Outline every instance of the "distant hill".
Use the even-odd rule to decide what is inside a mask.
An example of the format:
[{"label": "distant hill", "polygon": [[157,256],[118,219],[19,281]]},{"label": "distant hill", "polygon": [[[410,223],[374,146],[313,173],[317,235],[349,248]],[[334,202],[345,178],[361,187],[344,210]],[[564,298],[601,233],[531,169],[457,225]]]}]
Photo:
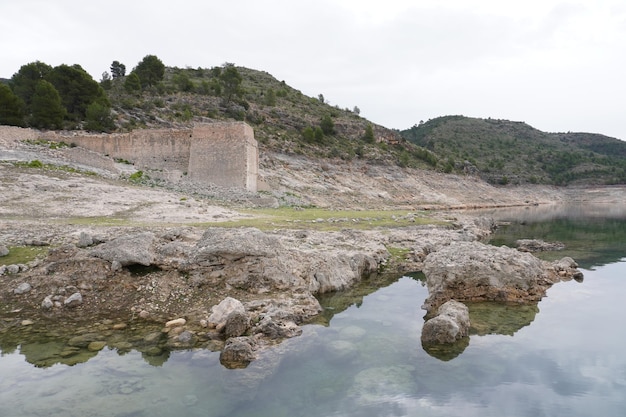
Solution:
[{"label": "distant hill", "polygon": [[472,118],[461,116],[443,116],[429,121],[400,132],[404,138],[433,152],[443,163],[445,171],[473,173],[492,183],[507,184],[539,183],[560,185],[579,184],[626,184],[626,142],[598,134],[578,133],[545,133],[522,122],[502,120]]},{"label": "distant hill", "polygon": [[373,124],[361,116],[357,105],[350,109],[331,105],[322,97],[310,97],[265,72],[242,67],[235,67],[242,78],[240,93],[228,100],[218,87],[217,77],[220,67],[206,69],[178,68],[166,67],[163,81],[156,86],[137,93],[129,93],[124,87],[124,78],[114,79],[107,93],[113,109],[118,130],[127,130],[148,127],[184,127],[198,121],[243,120],[254,128],[256,138],[264,149],[313,157],[334,158],[343,160],[362,159],[377,164],[388,164],[419,168],[434,168],[438,162],[433,154],[425,149],[407,141],[397,131]]}]

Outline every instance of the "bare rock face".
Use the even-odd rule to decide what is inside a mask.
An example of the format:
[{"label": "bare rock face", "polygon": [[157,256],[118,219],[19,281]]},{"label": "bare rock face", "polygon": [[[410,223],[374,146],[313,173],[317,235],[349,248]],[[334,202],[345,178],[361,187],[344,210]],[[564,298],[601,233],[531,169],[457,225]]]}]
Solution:
[{"label": "bare rock face", "polygon": [[486,301],[517,302],[521,303],[539,301],[553,282],[549,279],[546,265],[539,259],[528,253],[523,253],[511,248],[486,245],[479,242],[453,242],[449,245],[428,255],[425,260],[423,271],[427,279],[427,286],[430,294],[423,307],[429,312],[451,299],[466,301]]},{"label": "bare rock face", "polygon": [[469,312],[467,306],[455,300],[450,300],[439,307],[437,316],[430,319],[423,326],[421,338],[423,344],[446,344],[453,343],[469,334],[470,323]]},{"label": "bare rock face", "polygon": [[194,262],[203,265],[210,265],[215,262],[234,261],[247,257],[273,257],[283,252],[284,248],[280,241],[277,237],[269,235],[257,229],[252,228],[242,229],[216,228],[209,228],[204,234],[201,239],[197,244],[197,250],[194,256]]},{"label": "bare rock face", "polygon": [[123,266],[138,264],[145,266],[150,266],[155,260],[155,255],[153,247],[156,238],[154,234],[149,232],[135,234],[122,236],[111,241],[99,245],[90,252],[92,256],[106,260],[110,262],[118,262]]}]

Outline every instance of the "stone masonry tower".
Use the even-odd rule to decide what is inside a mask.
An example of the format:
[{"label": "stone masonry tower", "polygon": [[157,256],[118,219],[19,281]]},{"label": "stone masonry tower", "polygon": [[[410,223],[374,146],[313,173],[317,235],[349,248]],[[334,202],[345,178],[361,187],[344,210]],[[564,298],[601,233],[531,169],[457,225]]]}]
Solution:
[{"label": "stone masonry tower", "polygon": [[257,192],[258,162],[258,144],[254,137],[253,129],[245,123],[239,122],[222,122],[219,123],[196,124],[193,129],[192,138],[190,142],[189,165],[188,174],[191,180],[201,183],[208,182],[224,187],[230,187],[243,188],[253,192]]}]

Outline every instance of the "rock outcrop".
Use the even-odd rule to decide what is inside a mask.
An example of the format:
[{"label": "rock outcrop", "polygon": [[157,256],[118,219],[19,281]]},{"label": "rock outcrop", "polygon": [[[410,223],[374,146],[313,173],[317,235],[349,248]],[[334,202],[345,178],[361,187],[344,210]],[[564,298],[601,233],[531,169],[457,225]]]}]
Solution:
[{"label": "rock outcrop", "polygon": [[423,308],[431,312],[450,299],[462,301],[493,301],[519,303],[537,302],[543,297],[550,286],[559,280],[583,276],[576,268],[575,262],[567,260],[550,263],[541,260],[528,253],[521,252],[511,248],[490,246],[479,242],[453,242],[449,245],[428,255],[425,260],[423,272],[426,276],[429,296],[424,304]]},{"label": "rock outcrop", "polygon": [[111,262],[118,262],[123,266],[134,265],[136,264],[146,266],[150,266],[155,260],[153,245],[155,241],[155,235],[150,232],[144,232],[140,233],[122,236],[110,241],[99,245],[91,251],[91,255]]}]

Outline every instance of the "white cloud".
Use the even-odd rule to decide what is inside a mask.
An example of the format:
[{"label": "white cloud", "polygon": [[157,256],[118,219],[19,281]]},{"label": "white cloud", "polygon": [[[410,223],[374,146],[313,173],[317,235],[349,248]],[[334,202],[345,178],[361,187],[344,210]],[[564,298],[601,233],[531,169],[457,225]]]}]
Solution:
[{"label": "white cloud", "polygon": [[626,138],[626,130],[620,114],[626,90],[621,71],[625,63],[622,51],[626,50],[626,5],[617,0],[579,1],[529,0],[522,2],[504,2],[497,0],[386,0],[305,0],[296,2],[284,0],[178,1],[113,1],[98,3],[69,0],[45,1],[25,0],[0,3],[0,26],[13,36],[1,38],[0,76],[9,77],[22,65],[38,59],[52,65],[79,63],[98,80],[113,60],[120,60],[130,69],[147,54],[156,54],[169,66],[209,67],[228,62],[266,71],[311,96],[322,93],[334,104],[344,107],[360,106],[363,115],[389,127],[404,128],[422,120],[446,114],[455,114],[523,120],[541,129],[553,131],[576,130],[591,131]]}]

